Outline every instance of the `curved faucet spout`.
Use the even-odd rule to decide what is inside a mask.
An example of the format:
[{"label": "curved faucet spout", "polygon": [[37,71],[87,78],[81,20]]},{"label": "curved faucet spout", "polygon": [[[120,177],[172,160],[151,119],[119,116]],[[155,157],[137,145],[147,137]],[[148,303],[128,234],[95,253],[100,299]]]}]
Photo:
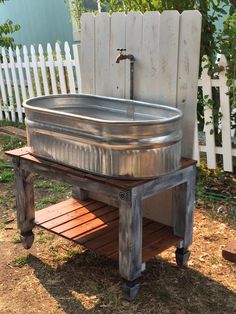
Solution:
[{"label": "curved faucet spout", "polygon": [[116,50],[121,52],[120,53],[117,57],[116,59],[116,63],[120,63],[120,61],[128,59],[132,62],[136,61],[135,60],[134,56],[131,54],[123,54],[124,50],[125,51],[127,50],[125,49],[120,48],[122,49],[118,49]]}]

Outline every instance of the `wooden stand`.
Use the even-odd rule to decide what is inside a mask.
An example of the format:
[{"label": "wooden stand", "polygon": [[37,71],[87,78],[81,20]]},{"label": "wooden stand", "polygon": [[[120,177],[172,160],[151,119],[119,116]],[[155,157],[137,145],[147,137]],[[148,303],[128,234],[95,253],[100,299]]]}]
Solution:
[{"label": "wooden stand", "polygon": [[[124,281],[124,292],[127,299],[133,300],[138,292],[140,278],[144,262],[172,246],[177,245],[176,255],[177,265],[182,266],[186,265],[189,255],[188,247],[192,242],[195,176],[196,169],[194,160],[182,160],[182,167],[178,171],[155,179],[130,181],[107,178],[83,172],[79,170],[35,157],[29,154],[29,148],[22,148],[5,153],[13,158],[16,177],[16,185],[17,221],[21,236],[21,241],[26,249],[30,248],[34,239],[32,228],[36,225],[71,240],[97,252],[119,261],[119,272]],[[36,173],[55,179],[66,181],[74,186],[72,198],[34,213],[34,205],[32,173]],[[174,190],[175,206],[173,213],[174,226],[170,227],[142,217],[142,203],[144,199],[171,188]]]}]

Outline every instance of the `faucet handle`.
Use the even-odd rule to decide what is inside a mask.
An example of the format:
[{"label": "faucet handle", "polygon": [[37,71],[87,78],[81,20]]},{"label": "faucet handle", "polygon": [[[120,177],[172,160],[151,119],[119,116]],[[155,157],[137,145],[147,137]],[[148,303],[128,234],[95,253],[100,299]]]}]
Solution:
[{"label": "faucet handle", "polygon": [[118,48],[117,51],[120,51],[121,54],[124,50],[125,51],[127,50],[125,48]]}]

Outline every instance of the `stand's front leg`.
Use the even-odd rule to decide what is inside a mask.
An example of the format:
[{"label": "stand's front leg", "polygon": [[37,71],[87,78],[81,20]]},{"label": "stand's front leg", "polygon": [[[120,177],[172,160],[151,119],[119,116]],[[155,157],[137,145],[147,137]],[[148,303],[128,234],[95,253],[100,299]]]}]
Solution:
[{"label": "stand's front leg", "polygon": [[129,191],[121,191],[120,194],[119,221],[119,271],[121,276],[124,280],[124,291],[125,297],[129,300],[133,300],[136,296],[140,285],[139,280],[140,275],[141,277],[142,265],[142,195],[138,189],[134,188],[133,190]]},{"label": "stand's front leg", "polygon": [[13,160],[15,167],[14,167],[16,178],[16,198],[17,220],[17,225],[20,230],[20,238],[24,248],[29,249],[32,245],[34,241],[34,235],[32,231],[34,224],[35,215],[34,208],[34,195],[32,174],[25,170],[20,167],[20,160]]}]

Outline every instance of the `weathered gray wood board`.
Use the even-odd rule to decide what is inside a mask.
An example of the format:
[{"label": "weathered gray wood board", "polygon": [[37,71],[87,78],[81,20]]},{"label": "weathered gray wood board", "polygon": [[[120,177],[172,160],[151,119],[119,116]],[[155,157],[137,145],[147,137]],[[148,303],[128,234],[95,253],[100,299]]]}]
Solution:
[{"label": "weathered gray wood board", "polygon": [[80,59],[82,86],[83,93],[129,98],[130,85],[129,78],[129,61],[123,61],[116,65],[117,48],[126,48],[128,53],[133,54],[135,58],[134,87],[134,99],[148,101],[180,108],[184,112],[182,156],[193,158],[194,125],[196,110],[199,57],[201,25],[201,14],[197,11],[184,11],[181,15],[176,11],[165,11],[161,14],[157,12],[147,12],[143,15],[139,12],[130,12],[126,15],[122,13],[114,13],[110,15],[106,13],[100,13],[95,16],[91,13],[83,14],[81,20],[81,36]]}]

